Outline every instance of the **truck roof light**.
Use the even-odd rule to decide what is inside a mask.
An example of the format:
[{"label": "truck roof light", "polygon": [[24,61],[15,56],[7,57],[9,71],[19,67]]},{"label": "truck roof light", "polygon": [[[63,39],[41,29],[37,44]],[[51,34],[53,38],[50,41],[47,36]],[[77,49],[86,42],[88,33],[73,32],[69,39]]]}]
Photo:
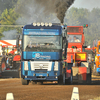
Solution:
[{"label": "truck roof light", "polygon": [[37,26],[40,26],[40,23],[38,21]]},{"label": "truck roof light", "polygon": [[49,23],[50,28],[52,25],[52,23]]},{"label": "truck roof light", "polygon": [[44,24],[45,23],[41,22],[41,26],[44,26]]},{"label": "truck roof light", "polygon": [[48,26],[50,24],[46,23],[45,22],[45,26]]},{"label": "truck roof light", "polygon": [[33,23],[33,26],[36,26],[36,23]]}]

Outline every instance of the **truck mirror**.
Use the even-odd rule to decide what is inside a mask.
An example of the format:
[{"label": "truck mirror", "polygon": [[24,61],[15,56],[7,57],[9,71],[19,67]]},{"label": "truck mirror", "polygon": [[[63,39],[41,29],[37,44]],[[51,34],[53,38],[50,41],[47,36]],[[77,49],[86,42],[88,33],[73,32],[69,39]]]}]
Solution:
[{"label": "truck mirror", "polygon": [[19,43],[20,35],[18,35],[16,41],[16,47],[19,47]]}]

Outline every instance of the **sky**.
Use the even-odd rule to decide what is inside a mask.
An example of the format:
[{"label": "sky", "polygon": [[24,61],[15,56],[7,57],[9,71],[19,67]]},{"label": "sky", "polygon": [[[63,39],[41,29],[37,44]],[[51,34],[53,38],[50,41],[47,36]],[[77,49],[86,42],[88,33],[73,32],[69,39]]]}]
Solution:
[{"label": "sky", "polygon": [[90,10],[90,11],[94,8],[100,8],[100,0],[75,0],[71,7],[69,8],[73,7],[82,8],[86,8]]}]

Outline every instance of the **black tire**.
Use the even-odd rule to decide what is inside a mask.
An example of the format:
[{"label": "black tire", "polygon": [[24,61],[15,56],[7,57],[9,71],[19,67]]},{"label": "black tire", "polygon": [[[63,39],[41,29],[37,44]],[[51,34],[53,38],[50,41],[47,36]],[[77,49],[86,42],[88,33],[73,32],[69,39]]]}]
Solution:
[{"label": "black tire", "polygon": [[38,85],[42,85],[44,83],[42,82],[37,82]]},{"label": "black tire", "polygon": [[58,85],[63,85],[63,76],[61,74],[58,78]]},{"label": "black tire", "polygon": [[32,85],[36,85],[38,83],[35,81],[31,81]]},{"label": "black tire", "polygon": [[29,81],[22,78],[21,79],[22,85],[28,85],[29,83]]},{"label": "black tire", "polygon": [[64,72],[63,77],[63,85],[66,85],[66,80],[65,77],[66,79],[66,74]]},{"label": "black tire", "polygon": [[71,85],[73,84],[72,77],[72,76],[66,80],[66,84]]},{"label": "black tire", "polygon": [[70,76],[67,80],[66,78],[66,81],[65,81],[67,85],[69,85],[73,84],[72,72],[71,70],[71,78]]},{"label": "black tire", "polygon": [[87,84],[91,84],[91,67],[90,69],[90,73],[87,73]]},{"label": "black tire", "polygon": [[91,78],[90,74],[87,74],[87,84],[91,84]]}]

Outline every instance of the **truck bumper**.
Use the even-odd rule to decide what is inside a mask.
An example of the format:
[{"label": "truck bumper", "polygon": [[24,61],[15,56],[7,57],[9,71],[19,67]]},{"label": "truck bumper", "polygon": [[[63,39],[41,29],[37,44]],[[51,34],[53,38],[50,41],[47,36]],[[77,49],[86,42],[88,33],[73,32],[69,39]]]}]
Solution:
[{"label": "truck bumper", "polygon": [[58,76],[27,76],[21,75],[22,78],[26,80],[41,81],[58,81]]}]

